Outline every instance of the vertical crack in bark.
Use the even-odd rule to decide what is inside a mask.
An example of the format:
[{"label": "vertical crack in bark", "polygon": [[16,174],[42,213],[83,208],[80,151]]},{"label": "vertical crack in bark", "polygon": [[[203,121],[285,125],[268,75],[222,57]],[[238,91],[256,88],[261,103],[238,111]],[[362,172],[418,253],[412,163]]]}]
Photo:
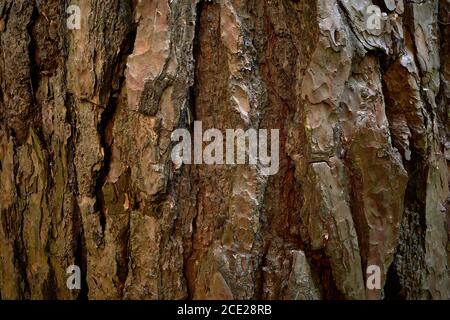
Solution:
[{"label": "vertical crack in bark", "polygon": [[[18,277],[18,294],[20,299],[28,299],[30,296],[30,286],[27,275],[28,258],[24,248],[23,231],[23,208],[20,208],[18,204],[13,204],[13,210],[8,212],[11,216],[12,221],[9,222],[12,227],[10,236],[13,238],[13,254],[14,264],[17,268]],[[17,176],[19,163],[17,152],[17,146],[15,142],[13,145],[13,164],[14,176]],[[20,190],[16,187],[17,196],[20,197]]]},{"label": "vertical crack in bark", "polygon": [[[425,232],[426,228],[425,213],[425,208],[426,172],[426,162],[421,152],[412,145],[410,159],[406,161],[403,155],[403,159],[404,166],[408,173],[408,182],[404,199],[404,210],[401,222],[400,231],[400,240],[395,252],[393,262],[388,270],[386,284],[384,292],[386,300],[407,299],[417,299],[421,297],[421,289],[424,281],[423,277],[425,265]],[[404,151],[402,143],[393,128],[397,125],[395,122],[395,101],[399,101],[400,97],[391,97],[390,92],[392,90],[386,82],[386,76],[391,76],[398,77],[389,70],[388,65],[382,68],[385,78],[383,81],[383,93],[385,97],[387,116],[390,123],[389,129],[391,133],[393,145],[399,150]],[[411,94],[411,88],[404,86],[401,93],[405,95]],[[397,78],[397,83],[401,83],[401,79]],[[403,115],[405,110],[401,110]]]},{"label": "vertical crack in bark", "polygon": [[[119,238],[120,240],[120,246],[119,259],[116,258],[117,264],[117,275],[119,282],[117,285],[119,289],[119,294],[123,299],[124,293],[124,289],[127,278],[129,274],[130,254],[130,242],[131,228],[130,224],[131,222],[131,218],[128,214],[127,224],[125,228]],[[129,172],[127,172],[126,175],[129,176]]]},{"label": "vertical crack in bark", "polygon": [[[129,55],[133,52],[137,29],[137,25],[133,23],[121,46],[117,59],[112,65],[116,66],[113,72],[113,78],[111,82],[111,86],[109,99],[105,109],[101,114],[101,119],[97,128],[100,138],[100,142],[103,152],[103,159],[101,167],[96,178],[95,189],[95,193],[97,200],[97,209],[100,214],[100,223],[103,235],[106,227],[106,222],[105,203],[103,193],[103,186],[105,185],[110,169],[112,153],[112,146],[114,142],[113,129],[117,107],[125,80],[125,76],[126,62]],[[118,87],[114,89],[114,84],[117,80],[119,84]]]},{"label": "vertical crack in bark", "polygon": [[[67,141],[67,149],[68,177],[67,188],[72,191],[72,223],[72,239],[77,240],[72,245],[72,251],[74,254],[74,264],[80,267],[81,271],[81,289],[76,296],[80,300],[87,300],[88,298],[89,289],[87,281],[87,250],[85,240],[85,236],[82,217],[77,201],[78,189],[78,185],[75,165],[74,163],[77,141],[77,122],[75,108],[75,98],[69,93],[66,94],[66,120],[70,127],[70,135]],[[66,50],[64,54],[68,54]]]},{"label": "vertical crack in bark", "polygon": [[[133,52],[136,37],[137,25],[133,22],[130,29],[121,46],[117,59],[113,64],[115,68],[113,71],[109,100],[104,111],[102,112],[100,121],[97,128],[100,138],[100,144],[104,154],[101,168],[96,179],[95,187],[96,203],[97,209],[100,214],[100,224],[103,236],[105,236],[105,232],[107,220],[106,215],[107,211],[103,189],[107,181],[112,159],[112,149],[114,141],[113,130],[117,108],[120,101],[123,87],[125,82],[125,73],[127,58]],[[119,295],[123,297],[125,283],[129,270],[129,250],[130,228],[130,218],[128,215],[128,222],[125,230],[121,232],[118,251],[116,257],[118,283],[115,284]],[[117,185],[113,182],[114,191],[117,197]],[[131,16],[134,16],[134,9],[133,9]],[[118,86],[114,87],[117,80]],[[134,8],[132,2],[130,7]]]},{"label": "vertical crack in bark", "polygon": [[[33,30],[35,28],[39,14],[39,8],[33,5],[33,11],[31,16],[29,25],[27,27],[28,34],[30,39],[28,48],[30,76],[30,92],[32,99],[31,115],[32,121],[35,127],[39,128],[41,124],[40,117],[41,119],[41,109],[37,107],[36,94],[36,89],[39,83],[39,76],[38,64],[35,58],[36,56],[36,41],[34,37]],[[44,139],[41,140],[44,141]]]},{"label": "vertical crack in bark", "polygon": [[[76,224],[73,224],[79,226],[78,234],[75,239],[76,239],[76,246],[74,252],[75,261],[75,265],[79,266],[81,270],[81,290],[79,290],[77,298],[79,300],[88,300],[89,290],[87,280],[87,254],[85,249],[86,245],[84,238],[84,234],[81,220],[78,220]],[[77,216],[81,218],[81,214],[78,208],[75,208],[78,212]],[[76,206],[76,204],[73,205]]]},{"label": "vertical crack in bark", "polygon": [[[192,52],[194,65],[193,68],[193,81],[189,89],[189,109],[186,109],[185,114],[187,114],[187,120],[185,116],[182,122],[186,121],[187,122],[180,125],[188,125],[191,133],[193,132],[193,128],[194,122],[197,116],[196,109],[196,90],[198,73],[197,68],[198,58],[200,47],[200,33],[201,19],[204,8],[211,4],[205,3],[203,0],[196,3],[195,16],[194,36]],[[190,251],[187,255],[184,255],[183,268],[183,275],[186,281],[187,299],[193,300],[195,275],[190,272],[192,268],[190,266],[194,251],[194,241],[197,229],[197,225],[199,198],[199,190],[191,184],[190,193],[195,195],[196,202],[195,207],[195,212],[191,222],[192,229],[190,232],[190,243],[189,247]],[[192,180],[198,182],[198,178],[196,175],[196,170],[191,166],[187,167],[185,166],[182,171]]]}]

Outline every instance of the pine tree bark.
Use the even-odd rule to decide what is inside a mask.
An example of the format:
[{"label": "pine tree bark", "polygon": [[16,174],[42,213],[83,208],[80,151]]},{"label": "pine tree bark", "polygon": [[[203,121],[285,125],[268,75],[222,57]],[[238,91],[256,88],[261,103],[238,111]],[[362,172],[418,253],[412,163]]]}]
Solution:
[{"label": "pine tree bark", "polygon": [[[450,299],[449,195],[450,11],[450,0],[407,1],[401,0],[268,0],[46,0],[0,0],[0,299]],[[171,133],[178,128],[192,129],[193,121],[202,121],[203,128],[280,129],[280,171],[269,178],[252,165],[173,165]],[[380,30],[367,29],[367,7],[376,4],[385,13]],[[67,266],[78,265],[82,271],[82,290],[67,290]],[[373,264],[381,268],[381,290],[368,290],[366,269]],[[81,29],[68,29],[66,8],[73,4],[81,8]]]}]

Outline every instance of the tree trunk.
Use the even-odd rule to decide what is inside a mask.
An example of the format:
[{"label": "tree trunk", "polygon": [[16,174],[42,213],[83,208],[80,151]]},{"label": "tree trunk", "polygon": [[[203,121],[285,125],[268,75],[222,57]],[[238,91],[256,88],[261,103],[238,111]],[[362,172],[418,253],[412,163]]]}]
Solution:
[{"label": "tree trunk", "polygon": [[[448,225],[450,221],[449,204],[450,1],[358,0],[146,0],[0,0],[0,299],[438,299],[450,299]],[[194,121],[201,121],[203,130],[215,128],[224,133],[228,129],[280,129],[279,173],[264,176],[260,164],[233,165],[177,164],[172,161],[174,129],[194,130]],[[81,290],[68,290],[66,269],[73,264],[81,268]],[[69,5],[80,7],[81,28],[69,27]],[[368,286],[373,265],[381,271],[380,288]],[[369,11],[380,7],[383,16]]]}]

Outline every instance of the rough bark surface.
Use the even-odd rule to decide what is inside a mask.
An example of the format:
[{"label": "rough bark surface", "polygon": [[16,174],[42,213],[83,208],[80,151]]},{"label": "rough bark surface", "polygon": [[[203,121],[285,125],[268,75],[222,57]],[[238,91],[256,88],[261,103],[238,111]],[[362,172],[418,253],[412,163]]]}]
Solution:
[{"label": "rough bark surface", "polygon": [[[72,0],[0,0],[0,299],[450,299],[449,191],[450,175],[450,0],[365,0]],[[204,129],[280,129],[280,171],[274,176],[264,176],[257,165],[173,165],[171,133],[178,128],[192,129],[194,121],[202,121]],[[381,30],[366,29],[366,7],[377,4],[385,14]],[[82,267],[82,290],[68,290],[66,268],[72,264]],[[367,266],[378,265],[382,272],[382,290],[366,289]],[[81,8],[81,30],[68,30],[66,8],[74,3]]]}]

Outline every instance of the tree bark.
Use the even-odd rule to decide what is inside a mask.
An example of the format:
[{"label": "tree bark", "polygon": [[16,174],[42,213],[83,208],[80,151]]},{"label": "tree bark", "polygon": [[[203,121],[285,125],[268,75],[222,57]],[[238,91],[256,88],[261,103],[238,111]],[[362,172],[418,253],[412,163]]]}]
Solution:
[{"label": "tree bark", "polygon": [[[0,0],[0,299],[450,299],[449,192],[450,141],[449,136],[450,70],[450,1],[368,0],[170,0]],[[193,121],[201,121],[204,129],[280,129],[280,168],[278,174],[266,177],[255,165],[175,165],[171,158],[173,130],[184,128],[193,130]],[[74,264],[81,268],[81,290],[68,290],[66,268]],[[367,28],[367,7],[377,5],[384,14],[379,30]],[[367,267],[375,265],[381,269],[381,290],[367,288]],[[66,8],[78,4],[81,14],[81,29],[68,29]]]}]

